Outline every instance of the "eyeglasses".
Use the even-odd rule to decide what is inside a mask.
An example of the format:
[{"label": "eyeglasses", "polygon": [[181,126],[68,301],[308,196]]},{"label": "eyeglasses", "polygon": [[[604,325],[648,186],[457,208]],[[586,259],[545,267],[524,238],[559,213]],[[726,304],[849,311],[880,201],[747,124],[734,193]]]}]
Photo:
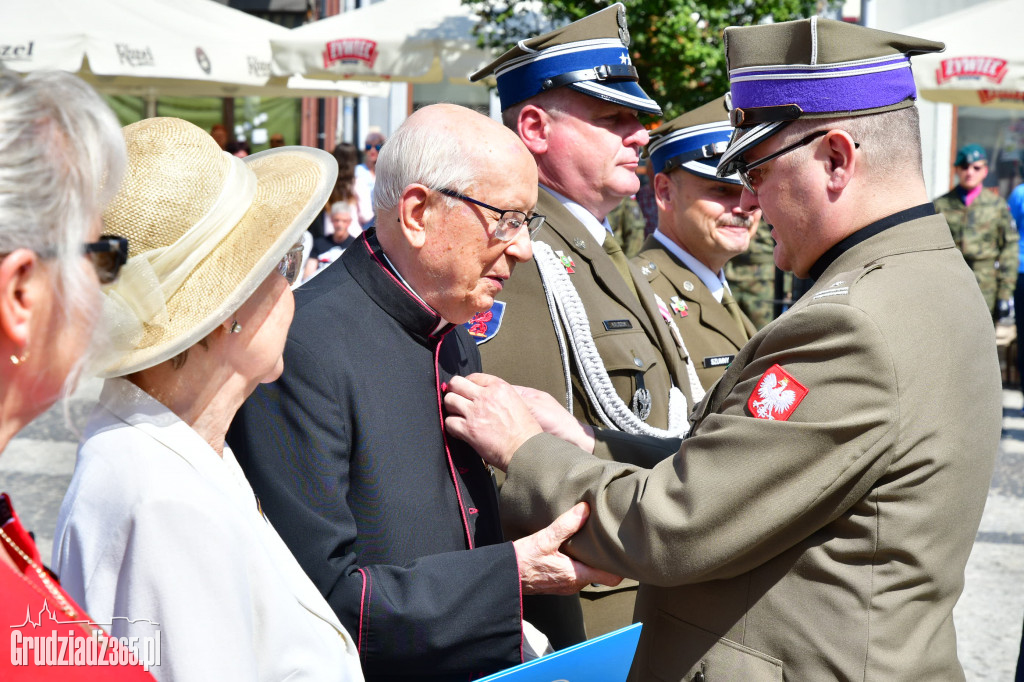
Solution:
[{"label": "eyeglasses", "polygon": [[89,260],[96,273],[101,284],[110,284],[116,280],[122,267],[128,259],[128,239],[123,237],[108,235],[102,235],[98,241],[84,244],[83,253]]},{"label": "eyeglasses", "polygon": [[494,237],[504,242],[509,242],[513,240],[523,226],[527,226],[529,236],[532,238],[539,228],[544,224],[545,216],[535,214],[529,218],[524,212],[516,210],[503,210],[448,189],[439,189],[437,191],[447,196],[477,205],[498,214],[499,218],[494,228]]},{"label": "eyeglasses", "polygon": [[974,171],[979,172],[986,168],[986,163],[982,162],[983,163],[966,164],[968,163],[961,164],[957,167],[961,170],[965,171],[969,169]]},{"label": "eyeglasses", "polygon": [[300,240],[288,250],[277,266],[278,271],[287,281],[290,287],[294,287],[298,284],[304,268],[304,245]]},{"label": "eyeglasses", "polygon": [[[86,243],[82,245],[82,255],[88,258],[97,275],[100,284],[110,284],[116,280],[122,267],[128,259],[128,238],[108,235],[102,235],[97,242]],[[57,257],[57,248],[49,247],[41,250],[34,250],[40,258],[51,259]],[[1,252],[0,257],[6,257],[11,252]]]},{"label": "eyeglasses", "polygon": [[[760,174],[752,176],[749,172],[783,155],[807,145],[814,141],[828,134],[832,130],[820,130],[810,134],[798,141],[760,159],[749,163],[744,163],[738,168],[737,172],[744,187],[753,195],[757,196],[757,187],[760,183]],[[855,148],[859,148],[859,143],[854,142]]]},{"label": "eyeglasses", "polygon": [[382,148],[383,144],[384,143],[379,143],[377,144],[366,144],[364,148],[365,151],[370,151],[368,150],[374,149],[378,151]]}]

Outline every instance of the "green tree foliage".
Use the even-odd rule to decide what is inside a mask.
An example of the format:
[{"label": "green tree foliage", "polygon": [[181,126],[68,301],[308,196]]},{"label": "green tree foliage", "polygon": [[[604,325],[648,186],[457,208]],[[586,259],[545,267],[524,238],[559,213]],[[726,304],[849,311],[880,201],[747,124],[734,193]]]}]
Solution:
[{"label": "green tree foliage", "polygon": [[[630,54],[643,88],[664,110],[666,119],[671,119],[728,91],[728,78],[722,36],[726,27],[805,18],[832,9],[836,3],[832,0],[623,0],[631,36]],[[481,46],[507,49],[518,41],[581,18],[613,3],[600,0],[545,0],[541,2],[518,2],[514,0],[463,0],[463,4],[472,8],[481,17],[475,33]],[[539,8],[540,16],[525,10]]]}]

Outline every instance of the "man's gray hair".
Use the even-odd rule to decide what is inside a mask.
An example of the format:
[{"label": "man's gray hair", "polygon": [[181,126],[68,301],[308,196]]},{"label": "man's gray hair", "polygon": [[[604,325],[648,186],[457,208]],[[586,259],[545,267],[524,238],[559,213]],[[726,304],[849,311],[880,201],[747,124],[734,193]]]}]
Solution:
[{"label": "man's gray hair", "polygon": [[43,256],[54,255],[58,262],[55,284],[66,313],[85,301],[95,288],[84,279],[82,247],[107,202],[115,195],[126,163],[125,145],[119,123],[107,105],[88,85],[70,74],[53,71],[31,73],[24,78],[0,66],[0,253],[9,253],[20,248],[30,249]]},{"label": "man's gray hair", "polygon": [[[404,124],[384,144],[379,153],[376,168],[376,180],[374,188],[374,209],[377,214],[395,209],[398,205],[403,191],[410,184],[419,183],[436,190],[448,189],[464,194],[472,185],[477,174],[477,156],[473,148],[473,140],[468,140],[447,126],[431,126],[413,121]],[[455,200],[445,196],[447,205],[453,205]]]}]

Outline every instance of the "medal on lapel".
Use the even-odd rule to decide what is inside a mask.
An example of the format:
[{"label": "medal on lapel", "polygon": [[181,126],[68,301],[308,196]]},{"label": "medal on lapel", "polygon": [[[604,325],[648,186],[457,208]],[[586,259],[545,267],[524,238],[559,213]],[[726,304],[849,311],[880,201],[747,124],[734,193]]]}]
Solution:
[{"label": "medal on lapel", "polygon": [[566,256],[561,250],[555,251],[555,252],[564,268],[568,274],[573,274],[575,265],[574,262],[570,256]]}]

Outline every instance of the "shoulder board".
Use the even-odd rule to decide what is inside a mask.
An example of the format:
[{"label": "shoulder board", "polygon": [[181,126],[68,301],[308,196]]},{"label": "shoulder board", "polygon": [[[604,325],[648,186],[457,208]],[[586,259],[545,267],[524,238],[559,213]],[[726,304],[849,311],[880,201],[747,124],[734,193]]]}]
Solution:
[{"label": "shoulder board", "polygon": [[839,302],[839,297],[845,297],[849,295],[852,287],[866,275],[875,270],[882,268],[882,264],[875,263],[858,270],[841,273],[832,277],[831,282],[812,296],[812,301],[825,299],[837,302]]}]

